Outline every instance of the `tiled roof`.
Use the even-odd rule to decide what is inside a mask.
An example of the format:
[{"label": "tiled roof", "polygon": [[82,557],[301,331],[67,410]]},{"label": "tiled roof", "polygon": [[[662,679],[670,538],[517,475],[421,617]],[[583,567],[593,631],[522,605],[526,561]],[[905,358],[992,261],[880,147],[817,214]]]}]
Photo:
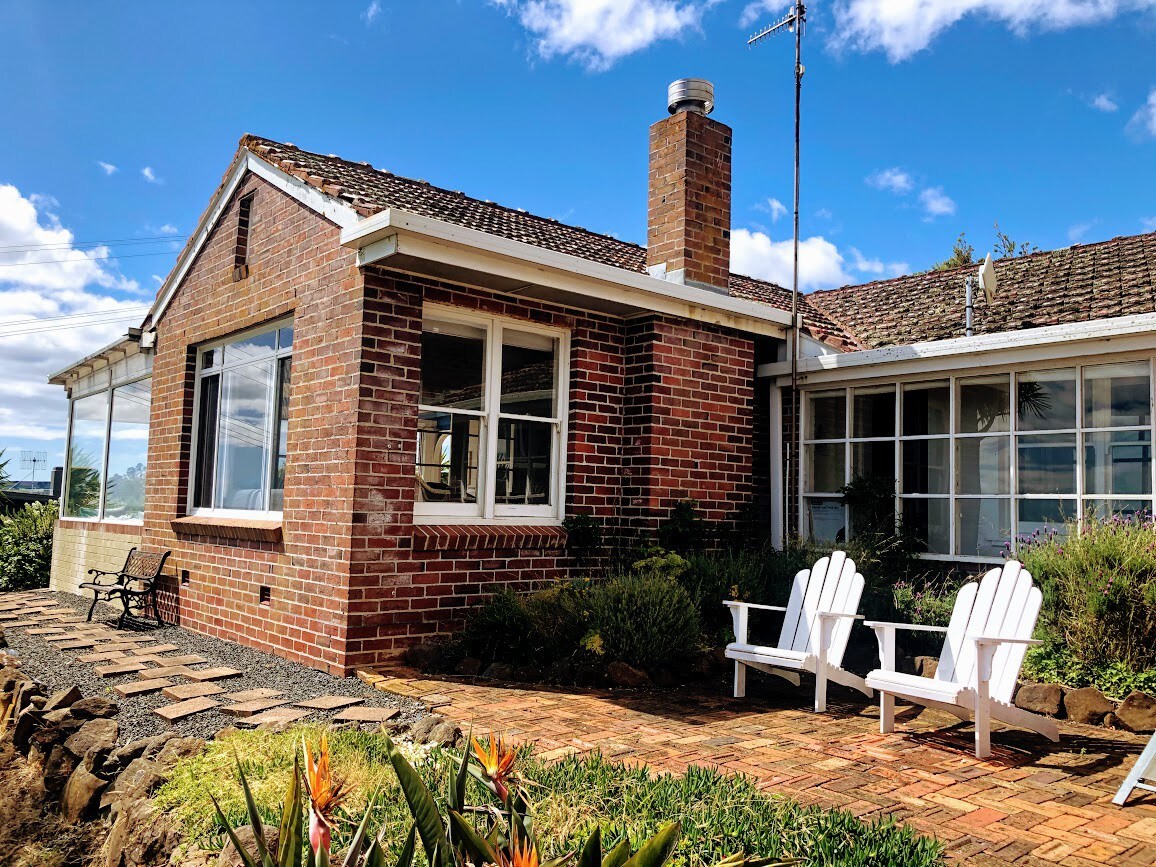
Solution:
[{"label": "tiled roof", "polygon": [[[1156,232],[1001,260],[995,263],[999,290],[993,304],[988,305],[982,291],[976,290],[973,322],[976,335],[1087,321],[1156,311]],[[964,279],[978,270],[976,265],[944,271],[935,271],[809,294],[807,300],[871,348],[964,336]]]},{"label": "tiled roof", "polygon": [[[646,268],[646,250],[642,246],[472,197],[378,169],[367,163],[351,162],[335,156],[312,153],[294,146],[247,134],[239,144],[271,164],[353,207],[360,214],[366,217],[392,207],[555,251],[643,274]],[[790,310],[790,291],[769,282],[732,274],[729,287],[731,296],[765,303],[782,310]],[[851,348],[858,348],[827,315],[803,302],[804,322],[815,336]]]}]

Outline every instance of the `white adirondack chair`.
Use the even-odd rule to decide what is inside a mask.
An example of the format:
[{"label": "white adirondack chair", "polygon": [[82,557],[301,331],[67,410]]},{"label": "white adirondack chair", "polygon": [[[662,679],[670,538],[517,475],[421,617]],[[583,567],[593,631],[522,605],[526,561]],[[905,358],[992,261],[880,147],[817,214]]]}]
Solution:
[{"label": "white adirondack chair", "polygon": [[[1018,708],[1011,702],[1027,646],[1041,643],[1031,638],[1041,605],[1042,592],[1034,586],[1031,575],[1017,561],[1009,561],[1000,569],[992,569],[979,581],[964,585],[957,597],[948,628],[880,622],[866,622],[877,634],[882,668],[868,673],[865,683],[881,693],[880,729],[884,734],[894,729],[894,699],[897,695],[915,703],[944,710],[966,721],[974,718],[976,757],[990,757],[990,719],[1043,734],[1053,741],[1059,741],[1058,728],[1053,720]],[[934,679],[895,672],[895,631],[899,629],[946,633],[944,643]]]},{"label": "white adirondack chair", "polygon": [[[799,672],[806,671],[815,674],[816,684],[814,708],[816,712],[826,711],[827,680],[831,680],[860,691],[870,697],[872,693],[860,677],[844,670],[841,666],[853,620],[861,618],[857,611],[865,580],[844,552],[838,551],[817,561],[811,569],[800,571],[795,577],[787,607],[781,607],[733,601],[723,602],[731,610],[736,640],[725,648],[726,657],[735,660],[734,696],[738,698],[745,696],[747,666],[781,677],[798,686],[801,682]],[[783,612],[785,616],[777,646],[754,645],[748,642],[749,613],[752,609]]]}]

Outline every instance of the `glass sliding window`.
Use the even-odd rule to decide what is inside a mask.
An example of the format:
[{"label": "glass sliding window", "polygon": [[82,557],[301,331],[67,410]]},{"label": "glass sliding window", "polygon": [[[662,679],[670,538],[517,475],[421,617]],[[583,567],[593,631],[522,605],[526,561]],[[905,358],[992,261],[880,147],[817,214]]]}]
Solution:
[{"label": "glass sliding window", "polygon": [[1150,372],[1150,361],[1146,361],[1090,366],[1083,369],[1084,398],[1084,428],[1098,428],[1152,426],[1152,410]]},{"label": "glass sliding window", "polygon": [[1021,435],[1017,440],[1018,492],[1022,494],[1063,494],[1074,495],[1076,491],[1076,436],[1072,434]]},{"label": "glass sliding window", "polygon": [[107,391],[73,400],[68,456],[67,486],[63,513],[65,517],[98,518],[104,481],[104,462],[108,420],[109,395]]},{"label": "glass sliding window", "polygon": [[1011,537],[1011,502],[1009,498],[961,498],[956,500],[956,521],[958,536],[957,553],[962,556],[997,557],[1005,552],[1005,546]]},{"label": "glass sliding window", "polygon": [[457,311],[429,312],[423,322],[421,392],[417,447],[415,515],[489,519],[510,516],[560,517],[559,486],[562,461],[561,432],[564,413],[563,338],[558,334],[517,326],[499,319]]},{"label": "glass sliding window", "polygon": [[1006,375],[1000,375],[959,380],[959,420],[958,433],[977,433],[1004,432],[1010,430],[1010,378]]},{"label": "glass sliding window", "polygon": [[952,554],[950,523],[950,498],[904,498],[902,502],[902,525],[909,531],[924,545],[924,552],[930,554]]},{"label": "glass sliding window", "polygon": [[846,484],[845,471],[846,443],[812,443],[805,447],[807,463],[805,493],[838,493]]},{"label": "glass sliding window", "polygon": [[1151,430],[1121,430],[1086,433],[1084,446],[1085,462],[1084,471],[1085,493],[1103,496],[1147,495],[1152,493],[1152,471]]},{"label": "glass sliding window", "polygon": [[1050,498],[1019,498],[1018,506],[1017,536],[1022,537],[1052,532],[1064,533],[1067,522],[1076,520],[1079,516],[1078,500],[1071,498],[1062,499]]},{"label": "glass sliding window", "polygon": [[1017,375],[1016,408],[1018,431],[1073,430],[1076,426],[1076,372],[1074,368],[1023,373]]},{"label": "glass sliding window", "polygon": [[902,442],[902,493],[907,494],[950,494],[950,440],[946,438],[937,438],[906,441]]},{"label": "glass sliding window", "polygon": [[288,433],[288,408],[291,366],[292,327],[274,327],[199,352],[196,465],[192,488],[193,508],[235,511],[278,511],[282,509]]},{"label": "glass sliding window", "polygon": [[808,403],[807,440],[845,439],[847,435],[846,426],[846,394],[844,390],[816,393],[809,396]]},{"label": "glass sliding window", "polygon": [[1006,435],[959,438],[956,442],[956,493],[966,495],[1010,495],[1010,442]]},{"label": "glass sliding window", "polygon": [[950,385],[948,381],[906,384],[902,388],[903,411],[901,432],[904,437],[946,435],[950,433]]},{"label": "glass sliding window", "polygon": [[104,513],[105,519],[143,520],[151,398],[151,379],[146,379],[117,387],[112,392],[111,414]]}]

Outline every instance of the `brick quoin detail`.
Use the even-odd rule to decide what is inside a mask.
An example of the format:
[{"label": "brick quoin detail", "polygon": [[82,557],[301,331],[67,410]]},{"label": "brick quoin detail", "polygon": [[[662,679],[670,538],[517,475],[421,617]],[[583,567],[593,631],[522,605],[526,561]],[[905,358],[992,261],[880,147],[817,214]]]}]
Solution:
[{"label": "brick quoin detail", "polygon": [[[751,501],[753,342],[747,335],[668,317],[631,320],[393,272],[380,266],[358,270],[352,252],[339,246],[339,228],[256,177],[247,176],[194,263],[157,328],[146,514],[141,536],[144,547],[173,549],[167,571],[177,577],[162,592],[162,610],[191,629],[249,645],[338,674],[386,661],[414,642],[459,628],[467,610],[501,587],[523,592],[575,574],[560,527],[466,528],[418,526],[413,521],[415,448],[420,382],[420,337],[423,304],[436,303],[567,329],[571,334],[566,511],[599,517],[608,542],[620,542],[650,531],[680,499],[697,499],[708,519],[733,520]],[[196,346],[289,315],[294,319],[294,339],[283,521],[279,530],[182,521],[191,469]],[[237,201],[254,192],[246,276],[234,280]],[[269,604],[260,604],[260,588],[270,587]]]}]

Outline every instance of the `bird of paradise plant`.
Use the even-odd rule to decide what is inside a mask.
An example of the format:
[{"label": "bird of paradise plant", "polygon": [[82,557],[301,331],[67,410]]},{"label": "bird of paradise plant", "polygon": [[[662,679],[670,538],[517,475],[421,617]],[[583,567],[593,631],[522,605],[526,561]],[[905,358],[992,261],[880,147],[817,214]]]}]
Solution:
[{"label": "bird of paradise plant", "polygon": [[475,738],[471,737],[474,754],[478,761],[485,782],[502,804],[506,804],[509,798],[509,782],[517,756],[517,752],[507,746],[500,735],[491,734],[485,747]]},{"label": "bird of paradise plant", "polygon": [[342,784],[333,779],[330,768],[329,753],[327,734],[323,732],[320,739],[319,751],[315,761],[307,744],[302,740],[302,749],[305,759],[305,778],[307,791],[310,799],[309,816],[309,842],[314,853],[323,848],[328,852],[331,847],[331,835],[333,812],[343,802],[345,795]]}]

